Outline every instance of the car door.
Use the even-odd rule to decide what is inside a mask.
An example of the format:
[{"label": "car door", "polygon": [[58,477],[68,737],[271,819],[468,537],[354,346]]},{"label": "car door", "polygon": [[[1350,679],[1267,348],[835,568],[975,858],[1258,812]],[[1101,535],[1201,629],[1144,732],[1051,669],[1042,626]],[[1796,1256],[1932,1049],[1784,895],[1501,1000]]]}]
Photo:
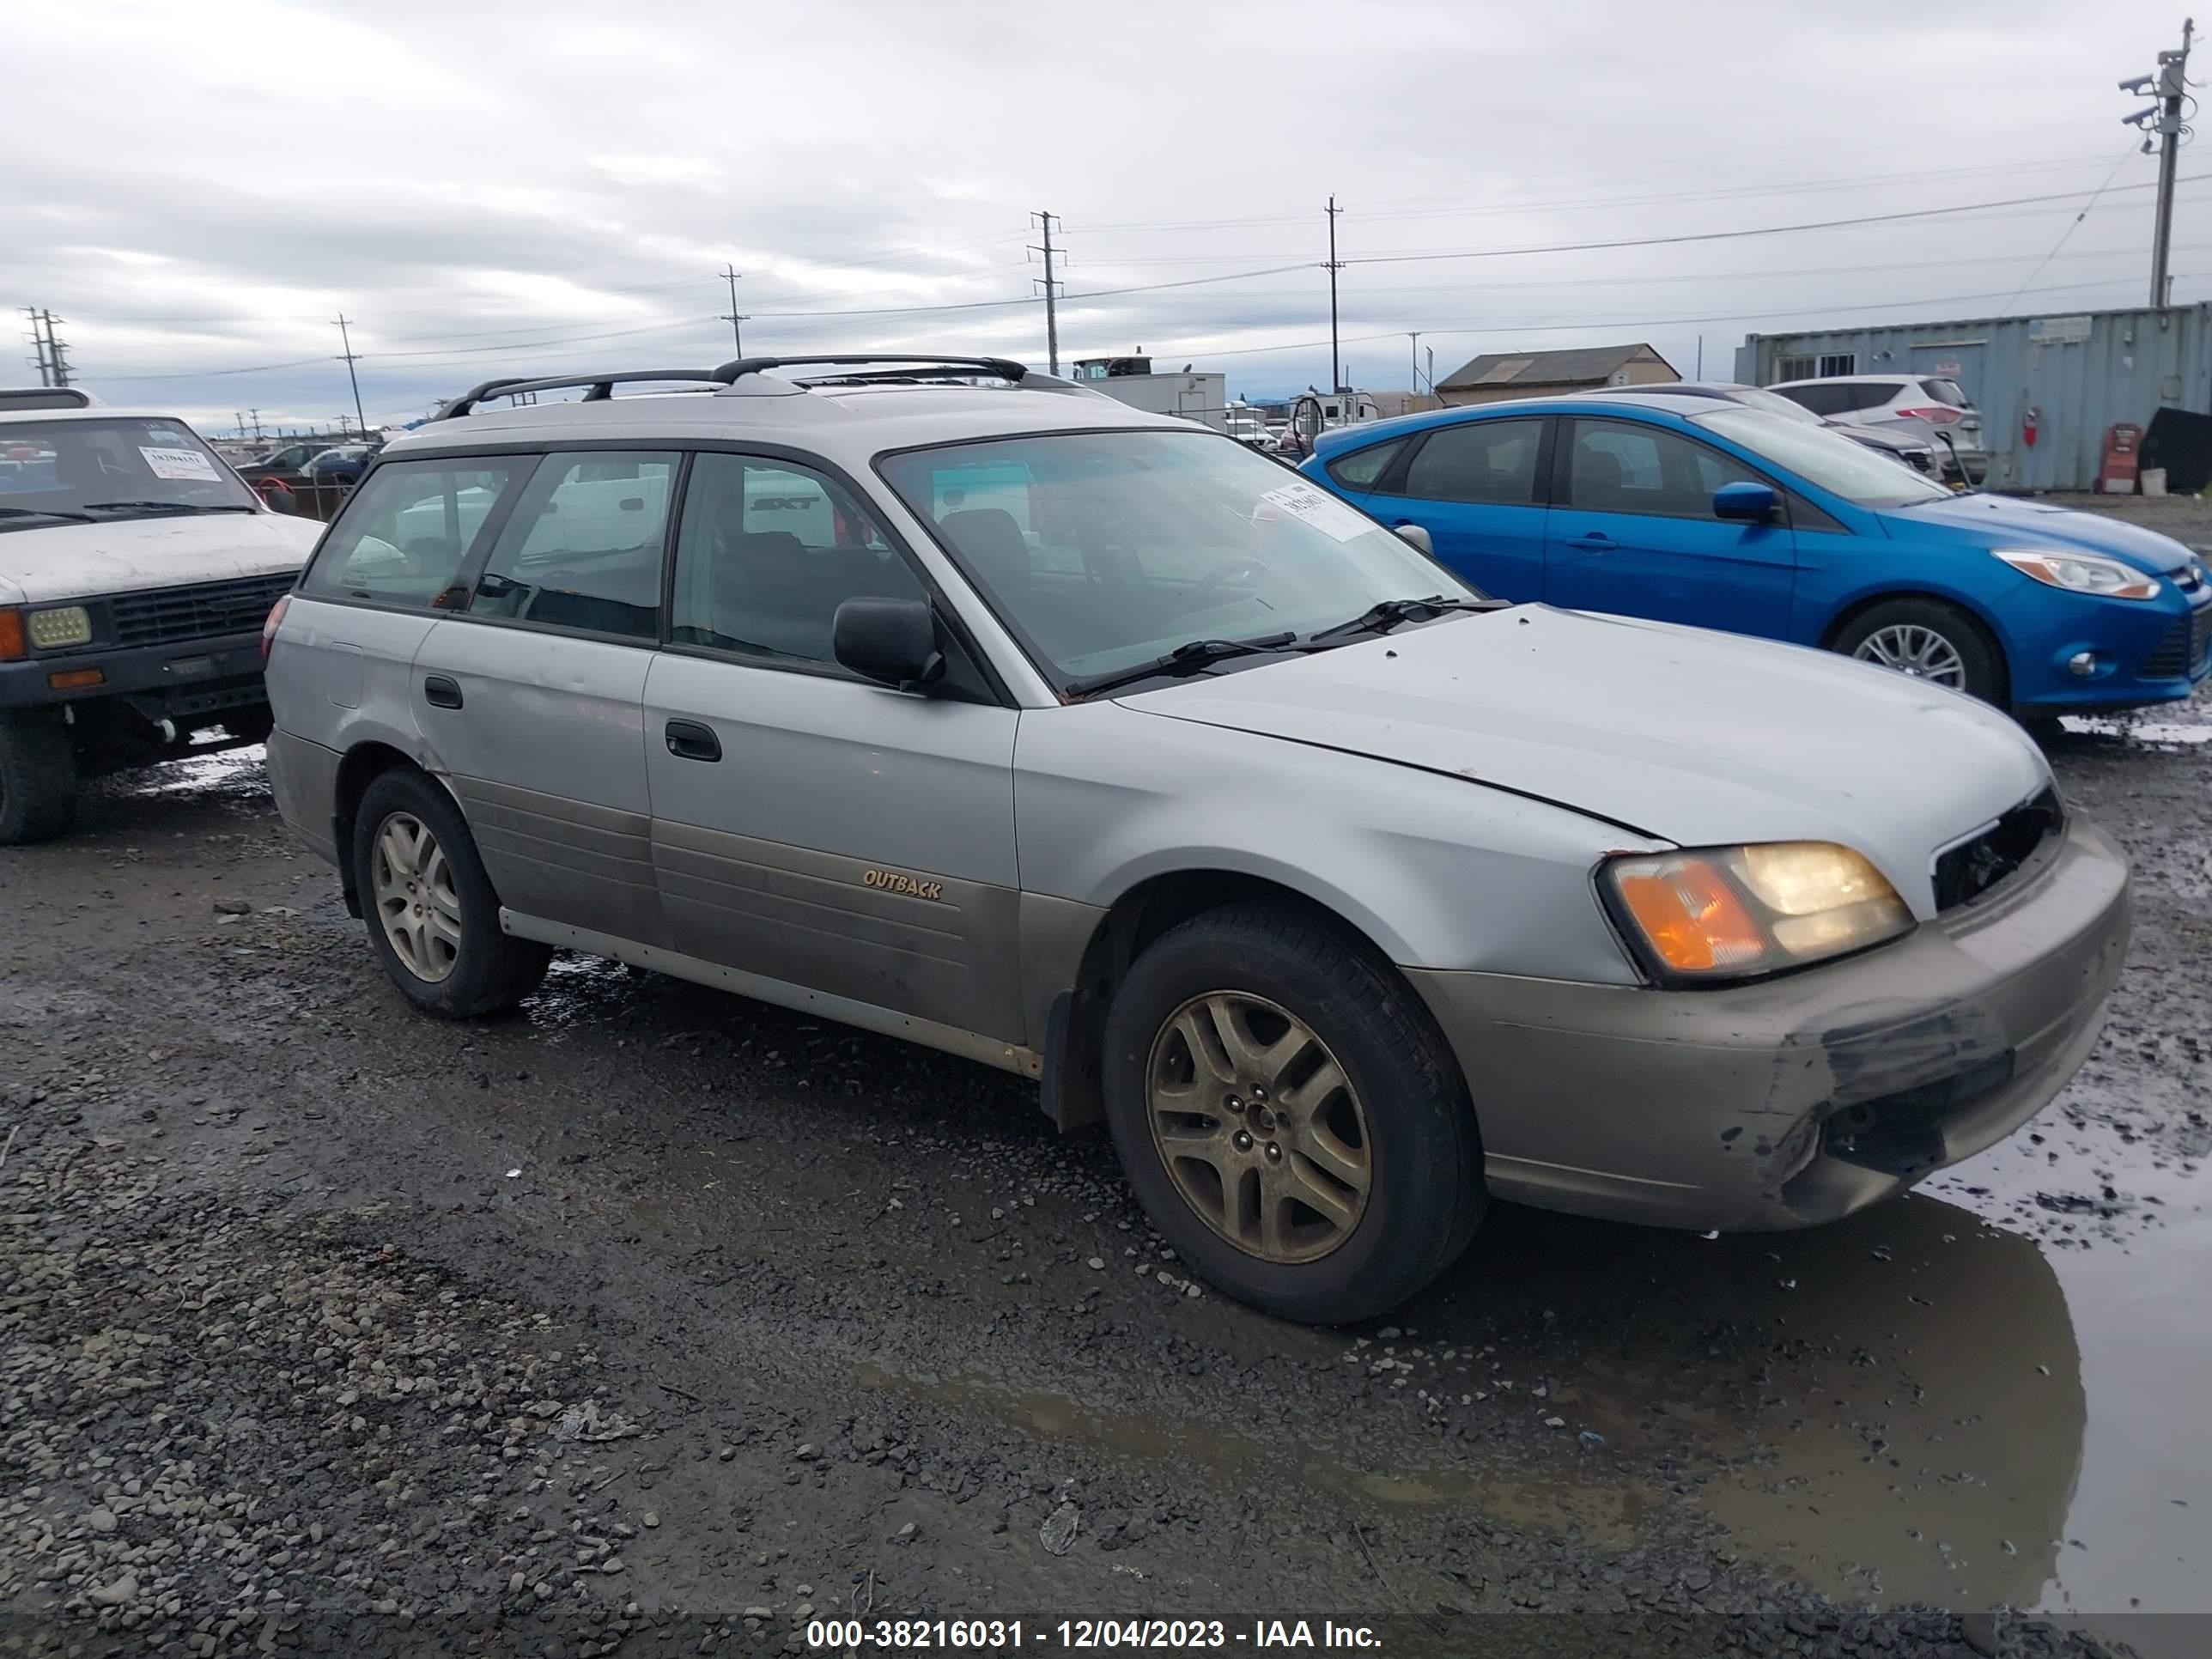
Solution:
[{"label": "car door", "polygon": [[1429,532],[1437,558],[1489,595],[1530,602],[1544,596],[1547,511],[1540,481],[1551,420],[1541,417],[1470,418],[1435,427],[1411,440],[1407,453],[1395,457],[1365,495],[1356,497],[1364,510],[1390,526],[1419,525]]},{"label": "car door", "polygon": [[645,696],[653,858],[675,950],[723,969],[732,987],[790,1003],[796,989],[839,1018],[896,1030],[887,1014],[1013,1044],[1026,1042],[1020,993],[1012,763],[1018,712],[949,679],[936,696],[905,693],[857,678],[834,661],[832,618],[847,598],[927,599],[924,581],[849,484],[824,467],[769,456],[705,452],[695,457],[678,542],[669,645],[652,664]]},{"label": "car door", "polygon": [[1547,603],[1774,637],[1786,635],[1796,567],[1795,539],[1783,512],[1768,524],[1725,520],[1713,514],[1713,494],[1726,483],[1773,482],[1724,453],[1678,429],[1654,422],[1577,416],[1559,442],[1546,547],[1543,595]]},{"label": "car door", "polygon": [[596,933],[662,946],[667,944],[651,855],[643,708],[646,677],[659,638],[664,554],[680,457],[670,452],[592,450],[550,453],[540,460],[489,550],[466,573],[465,611],[440,620],[416,651],[410,690],[419,726],[461,805],[502,904],[517,913]]}]

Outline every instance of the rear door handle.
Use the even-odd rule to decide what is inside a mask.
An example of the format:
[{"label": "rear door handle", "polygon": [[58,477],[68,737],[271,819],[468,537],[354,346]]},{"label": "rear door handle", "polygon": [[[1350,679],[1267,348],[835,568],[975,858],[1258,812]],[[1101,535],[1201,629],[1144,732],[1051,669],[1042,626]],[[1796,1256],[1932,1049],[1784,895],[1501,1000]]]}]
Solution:
[{"label": "rear door handle", "polygon": [[668,751],[676,757],[706,763],[718,763],[722,757],[722,750],[717,735],[710,727],[695,721],[672,720],[665,726],[665,738]]},{"label": "rear door handle", "polygon": [[1586,535],[1567,538],[1564,544],[1575,549],[1603,552],[1617,548],[1620,544],[1611,538],[1601,532],[1593,532]]},{"label": "rear door handle", "polygon": [[426,677],[422,686],[426,701],[434,707],[447,708],[460,708],[464,703],[463,693],[457,681],[446,675],[434,674]]}]

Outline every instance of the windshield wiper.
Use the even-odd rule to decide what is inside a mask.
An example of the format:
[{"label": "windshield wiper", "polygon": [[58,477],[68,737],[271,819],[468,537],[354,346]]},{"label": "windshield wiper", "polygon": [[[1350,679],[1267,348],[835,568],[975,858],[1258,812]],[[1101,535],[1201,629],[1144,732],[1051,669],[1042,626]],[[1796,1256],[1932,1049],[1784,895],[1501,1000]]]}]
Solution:
[{"label": "windshield wiper", "polygon": [[122,501],[83,503],[88,512],[114,511],[164,512],[186,514],[239,513],[251,514],[257,510],[251,507],[240,504],[215,505],[163,501]]},{"label": "windshield wiper", "polygon": [[1190,641],[1160,657],[1130,668],[1073,683],[1066,689],[1070,696],[1087,696],[1152,678],[1193,673],[1216,662],[1245,655],[1263,654],[1294,647],[1298,641],[1295,632],[1288,631],[1246,641],[1217,639]]},{"label": "windshield wiper", "polygon": [[57,509],[35,509],[0,506],[0,517],[11,518],[43,518],[79,522],[94,522],[88,514],[78,512]]},{"label": "windshield wiper", "polygon": [[1309,635],[1310,644],[1358,632],[1386,633],[1401,622],[1425,619],[1457,611],[1484,611],[1506,608],[1510,602],[1494,599],[1462,599],[1436,594],[1419,599],[1392,599],[1381,601],[1359,616]]}]

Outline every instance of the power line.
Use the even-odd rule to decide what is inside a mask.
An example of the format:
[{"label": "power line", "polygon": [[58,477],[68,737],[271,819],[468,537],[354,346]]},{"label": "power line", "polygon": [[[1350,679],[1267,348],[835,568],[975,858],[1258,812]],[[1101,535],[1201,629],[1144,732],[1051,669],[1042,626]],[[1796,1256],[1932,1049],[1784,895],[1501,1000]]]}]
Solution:
[{"label": "power line", "polygon": [[2023,280],[2012,298],[2016,299],[2057,255],[2117,177],[2119,171],[2136,152],[2136,146],[2131,143],[2090,198],[2062,231],[2057,240]]},{"label": "power line", "polygon": [[[1489,258],[1537,253],[1571,252],[1717,241],[1881,223],[1891,223],[2012,207],[2075,199],[2091,192],[2068,191],[1790,224],[1567,244],[1369,256],[1346,260],[1346,264],[1400,264],[1465,258]],[[2148,190],[2154,186],[2147,184],[2118,186],[2118,191]],[[2209,174],[2192,175],[2176,182],[2191,184],[2212,176]]]}]

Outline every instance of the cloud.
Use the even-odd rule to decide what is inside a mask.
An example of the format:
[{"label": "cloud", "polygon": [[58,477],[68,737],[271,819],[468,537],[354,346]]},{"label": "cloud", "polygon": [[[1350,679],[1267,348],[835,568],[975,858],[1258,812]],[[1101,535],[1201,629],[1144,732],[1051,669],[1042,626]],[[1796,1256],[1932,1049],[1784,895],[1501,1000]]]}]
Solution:
[{"label": "cloud", "polygon": [[[1343,258],[1558,246],[2071,191],[2069,199],[1988,214],[1693,246],[1348,265],[1339,283],[1339,334],[1350,380],[1395,389],[1432,347],[1440,373],[1481,350],[1648,338],[1676,362],[1718,373],[1747,328],[1996,312],[2067,236],[2014,308],[2137,304],[2146,276],[2150,192],[2118,188],[2065,234],[2099,181],[2141,186],[2154,164],[2125,155],[2113,82],[2170,44],[2174,18],[2147,0],[2083,7],[2028,0],[1995,15],[1712,0],[1580,0],[1540,9],[1492,3],[1121,0],[1111,7],[648,0],[615,10],[575,0],[465,5],[411,0],[343,9],[280,0],[12,7],[0,84],[0,302],[52,308],[87,384],[221,426],[250,406],[268,423],[308,424],[351,407],[334,318],[349,316],[370,416],[407,418],[473,380],[503,372],[714,361],[732,349],[725,262],[735,265],[748,350],[936,348],[1044,356],[1035,210],[1060,216],[1063,358],[1146,348],[1230,373],[1232,389],[1266,392],[1327,380],[1326,197],[1337,193]],[[2193,228],[2209,186],[2185,186],[2179,218],[2179,295],[2195,297],[2208,234]]]}]

